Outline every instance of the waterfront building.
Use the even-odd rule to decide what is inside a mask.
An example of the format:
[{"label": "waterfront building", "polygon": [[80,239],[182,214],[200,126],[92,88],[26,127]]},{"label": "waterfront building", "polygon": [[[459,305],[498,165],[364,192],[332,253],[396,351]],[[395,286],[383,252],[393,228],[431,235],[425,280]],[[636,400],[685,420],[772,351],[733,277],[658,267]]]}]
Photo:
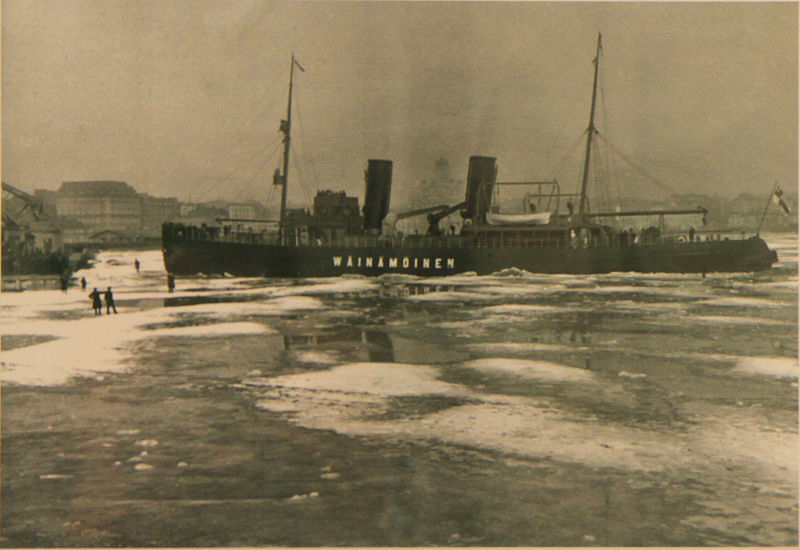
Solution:
[{"label": "waterfront building", "polygon": [[160,227],[163,222],[178,219],[182,210],[178,200],[174,198],[154,197],[137,191],[125,182],[100,180],[98,181],[76,181],[64,182],[59,190],[55,192],[37,191],[37,196],[41,196],[47,202],[52,202],[59,217],[67,217],[84,225],[88,229],[84,237],[107,230],[127,235],[148,238],[157,238],[160,234]]},{"label": "waterfront building", "polygon": [[239,219],[254,219],[256,216],[256,205],[247,203],[231,203],[228,207],[228,214],[230,218]]},{"label": "waterfront building", "polygon": [[124,182],[114,181],[74,181],[63,183],[56,196],[56,209],[59,216],[68,216],[85,224],[95,230],[108,229],[129,232],[139,232],[142,227],[142,199],[135,189]]}]

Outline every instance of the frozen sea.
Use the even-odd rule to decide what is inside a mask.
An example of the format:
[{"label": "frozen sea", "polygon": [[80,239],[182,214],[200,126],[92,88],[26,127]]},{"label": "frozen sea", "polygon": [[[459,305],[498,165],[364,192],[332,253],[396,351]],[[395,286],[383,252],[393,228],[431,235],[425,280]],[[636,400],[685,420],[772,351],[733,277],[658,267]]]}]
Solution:
[{"label": "frozen sea", "polygon": [[[620,273],[588,276],[542,275],[510,270],[487,276],[463,275],[431,279],[403,276],[308,279],[178,278],[176,292],[168,294],[160,251],[111,251],[100,253],[93,267],[75,275],[88,279],[87,291],[32,291],[2,294],[2,513],[2,546],[442,545],[610,546],[797,545],[798,487],[797,237],[793,235],[767,235],[781,262],[769,273],[689,275]],[[94,316],[87,293],[112,286],[118,314]]]}]

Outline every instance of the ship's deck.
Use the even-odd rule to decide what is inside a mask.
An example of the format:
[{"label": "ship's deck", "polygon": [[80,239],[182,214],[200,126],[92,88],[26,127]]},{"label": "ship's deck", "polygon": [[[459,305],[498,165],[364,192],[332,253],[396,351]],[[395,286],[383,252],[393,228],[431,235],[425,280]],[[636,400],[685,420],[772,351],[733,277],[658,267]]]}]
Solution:
[{"label": "ship's deck", "polygon": [[747,237],[741,232],[721,231],[717,233],[694,234],[694,232],[669,233],[662,235],[649,234],[645,231],[639,234],[623,231],[607,233],[595,229],[589,234],[582,235],[565,226],[524,228],[520,227],[499,229],[491,227],[476,228],[467,233],[439,235],[399,235],[390,237],[379,235],[349,235],[329,240],[309,239],[305,234],[283,241],[276,231],[235,231],[213,226],[194,226],[172,223],[163,225],[163,236],[165,241],[193,241],[265,245],[274,245],[331,248],[398,248],[402,249],[523,248],[578,248],[615,247],[634,247],[642,245],[665,244],[674,245],[693,242],[729,240],[743,240]]}]

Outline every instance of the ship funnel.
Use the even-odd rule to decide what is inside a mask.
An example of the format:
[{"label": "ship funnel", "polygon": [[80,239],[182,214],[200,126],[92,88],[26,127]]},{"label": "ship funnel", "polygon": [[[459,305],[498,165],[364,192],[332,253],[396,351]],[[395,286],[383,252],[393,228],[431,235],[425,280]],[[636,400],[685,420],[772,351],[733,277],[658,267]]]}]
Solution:
[{"label": "ship funnel", "polygon": [[391,193],[392,161],[386,160],[369,159],[365,177],[366,184],[365,201],[363,209],[364,219],[364,232],[380,233],[383,221],[389,210],[390,197]]},{"label": "ship funnel", "polygon": [[466,206],[462,213],[462,217],[472,220],[477,223],[485,223],[486,212],[490,209],[493,185],[496,180],[497,169],[496,164],[496,157],[470,156],[466,192]]}]

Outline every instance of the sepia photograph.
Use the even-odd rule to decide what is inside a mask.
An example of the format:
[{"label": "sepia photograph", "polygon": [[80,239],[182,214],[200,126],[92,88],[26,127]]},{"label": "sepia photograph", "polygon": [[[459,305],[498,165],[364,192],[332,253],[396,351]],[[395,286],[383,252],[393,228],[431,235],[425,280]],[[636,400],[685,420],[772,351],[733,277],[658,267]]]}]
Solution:
[{"label": "sepia photograph", "polygon": [[2,287],[0,306],[0,544],[4,548],[225,547],[798,547],[798,2],[305,1],[273,0],[3,0],[1,7]]}]

